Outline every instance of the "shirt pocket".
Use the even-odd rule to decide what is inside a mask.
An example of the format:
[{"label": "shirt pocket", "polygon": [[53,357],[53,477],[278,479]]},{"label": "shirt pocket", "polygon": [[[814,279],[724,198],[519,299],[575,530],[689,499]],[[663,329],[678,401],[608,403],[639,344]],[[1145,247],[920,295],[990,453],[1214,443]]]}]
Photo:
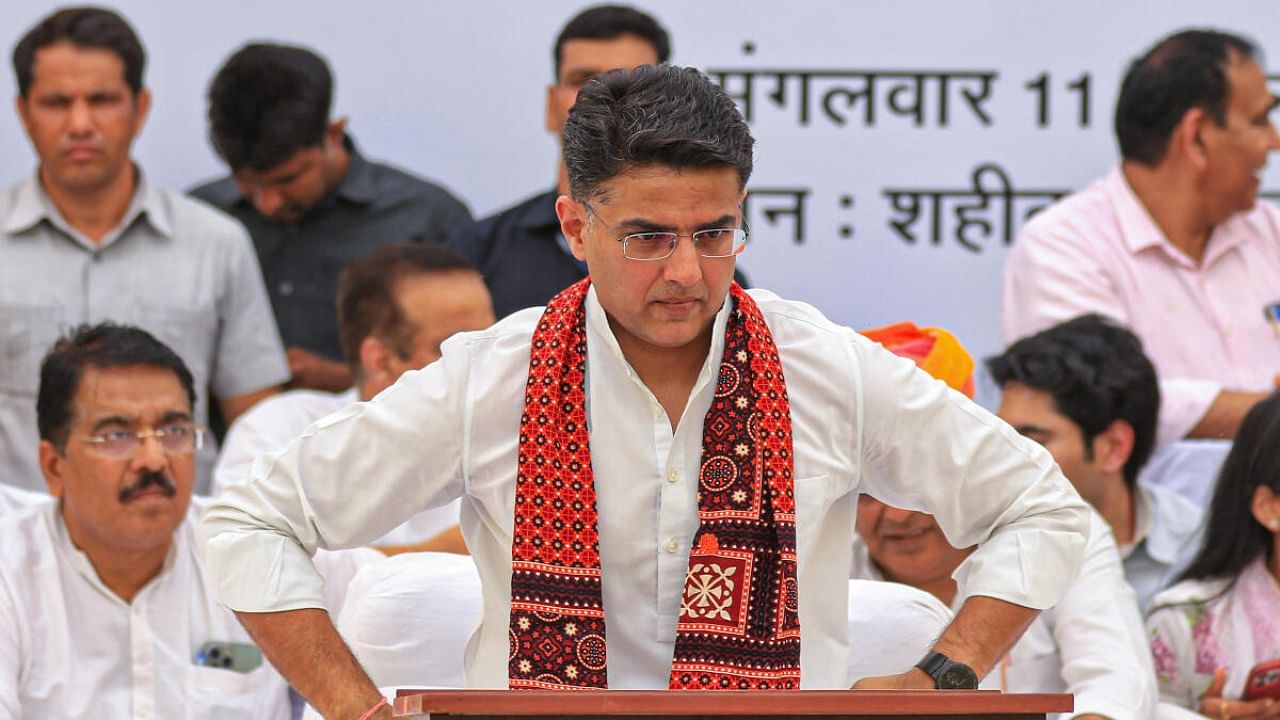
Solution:
[{"label": "shirt pocket", "polygon": [[249,720],[255,718],[271,717],[272,708],[288,707],[283,683],[273,682],[277,676],[265,661],[261,666],[248,673],[242,673],[226,669],[194,665],[188,665],[192,714],[193,720]]},{"label": "shirt pocket", "polygon": [[38,391],[41,362],[64,330],[62,326],[63,314],[62,309],[57,307],[24,305],[0,302],[0,393],[34,399]]},{"label": "shirt pocket", "polygon": [[[822,536],[825,524],[831,520],[830,508],[841,495],[840,488],[841,478],[828,474],[794,480],[794,493],[796,508],[797,556],[807,556],[810,545]],[[852,533],[852,518],[848,525],[848,533]]]}]

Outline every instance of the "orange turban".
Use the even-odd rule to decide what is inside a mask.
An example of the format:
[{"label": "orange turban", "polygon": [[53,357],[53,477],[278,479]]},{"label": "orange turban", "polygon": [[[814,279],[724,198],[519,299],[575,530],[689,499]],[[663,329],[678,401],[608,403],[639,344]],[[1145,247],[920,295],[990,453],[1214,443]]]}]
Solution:
[{"label": "orange turban", "polygon": [[948,331],[935,327],[918,328],[914,323],[901,322],[878,328],[861,331],[861,334],[882,345],[897,355],[911,359],[923,370],[969,397],[973,397],[974,391],[973,373],[976,363],[958,340]]}]

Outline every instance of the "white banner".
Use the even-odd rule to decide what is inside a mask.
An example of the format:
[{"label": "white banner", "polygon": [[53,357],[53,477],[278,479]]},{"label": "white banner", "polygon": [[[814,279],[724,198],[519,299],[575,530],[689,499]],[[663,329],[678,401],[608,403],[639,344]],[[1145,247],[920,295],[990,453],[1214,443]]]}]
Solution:
[{"label": "white banner", "polygon": [[[751,246],[740,262],[756,285],[813,303],[833,319],[860,328],[904,319],[951,328],[979,357],[999,350],[999,277],[1007,249],[1023,219],[1053,199],[1105,173],[1117,160],[1110,120],[1120,77],[1131,59],[1172,30],[1195,26],[1250,33],[1263,49],[1280,47],[1274,0],[1133,2],[1031,0],[934,2],[681,2],[654,0],[643,5],[671,30],[674,62],[703,68],[737,98],[757,134],[757,167],[750,204]],[[362,151],[443,183],[466,200],[480,217],[552,186],[557,148],[542,126],[545,88],[552,78],[551,45],[563,22],[584,6],[576,2],[374,0],[364,3],[305,0],[223,0],[217,3],[137,0],[114,3],[136,26],[150,54],[146,80],[154,94],[153,112],[134,154],[154,181],[181,189],[224,172],[205,140],[204,90],[223,58],[246,41],[263,39],[305,44],[329,58],[337,79],[335,115],[346,116]],[[11,182],[32,171],[35,162],[15,113],[0,114],[0,182]],[[20,34],[50,10],[47,0],[6,0],[0,7],[7,56]],[[12,72],[0,74],[0,93],[17,94]],[[1280,191],[1280,175],[1271,169],[1263,187]]]}]

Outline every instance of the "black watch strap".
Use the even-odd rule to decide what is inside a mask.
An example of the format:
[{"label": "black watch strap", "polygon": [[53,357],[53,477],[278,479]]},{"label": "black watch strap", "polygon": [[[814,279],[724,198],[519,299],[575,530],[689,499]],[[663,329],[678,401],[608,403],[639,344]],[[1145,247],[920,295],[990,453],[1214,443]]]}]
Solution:
[{"label": "black watch strap", "polygon": [[934,680],[936,689],[967,690],[978,689],[978,679],[975,672],[967,665],[952,660],[942,653],[931,651],[915,666],[930,675]]}]

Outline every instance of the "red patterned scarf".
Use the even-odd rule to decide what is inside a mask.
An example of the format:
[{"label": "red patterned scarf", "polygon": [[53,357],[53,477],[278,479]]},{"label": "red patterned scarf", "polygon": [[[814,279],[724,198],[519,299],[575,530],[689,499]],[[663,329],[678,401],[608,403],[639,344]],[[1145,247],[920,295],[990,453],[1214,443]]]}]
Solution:
[{"label": "red patterned scarf", "polygon": [[[698,496],[700,525],[694,537],[682,599],[669,687],[673,689],[796,689],[801,681],[791,423],[782,366],[770,332],[756,303],[734,282],[730,293],[735,305],[729,317],[715,395],[704,421]],[[512,553],[509,688],[580,689],[607,687],[605,627],[596,504],[585,411],[585,301],[590,279],[585,279],[551,299],[533,335],[524,414],[521,419]]]}]

